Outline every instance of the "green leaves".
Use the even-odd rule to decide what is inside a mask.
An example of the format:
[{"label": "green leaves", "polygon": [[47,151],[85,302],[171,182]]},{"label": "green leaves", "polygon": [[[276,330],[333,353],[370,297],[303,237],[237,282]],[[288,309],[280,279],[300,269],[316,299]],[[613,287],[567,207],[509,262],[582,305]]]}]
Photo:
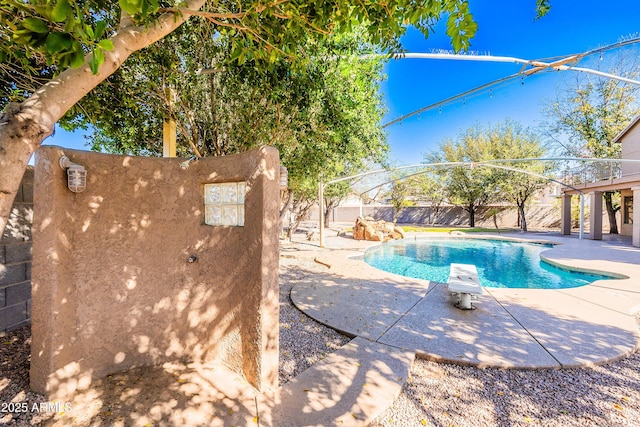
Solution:
[{"label": "green leaves", "polygon": [[469,10],[469,4],[465,1],[454,1],[448,5],[447,9],[450,14],[447,21],[447,34],[451,39],[455,51],[466,50],[470,47],[470,40],[475,34],[477,30],[477,24],[473,19],[473,17]]},{"label": "green leaves", "polygon": [[104,62],[104,53],[102,49],[103,48],[97,48],[92,52],[92,56],[89,63],[90,68],[93,73],[96,74],[98,73],[98,69],[100,65]]},{"label": "green leaves", "polygon": [[45,43],[48,54],[54,54],[62,52],[71,50],[72,46],[72,40],[69,34],[59,32],[55,32],[48,34]]},{"label": "green leaves", "polygon": [[550,11],[551,7],[550,0],[536,0],[536,19],[539,19],[544,16]]},{"label": "green leaves", "polygon": [[53,22],[62,22],[66,21],[70,17],[72,17],[72,10],[68,0],[59,0],[51,11],[50,17]]},{"label": "green leaves", "polygon": [[[0,100],[7,103],[9,89],[15,87],[31,92],[35,90],[35,84],[42,84],[44,76],[51,76],[61,72],[70,67],[79,67],[86,63],[94,74],[98,72],[101,64],[105,61],[105,54],[114,48],[113,42],[108,39],[115,32],[123,10],[132,14],[135,22],[143,25],[151,23],[154,18],[150,15],[158,10],[158,0],[121,0],[122,11],[118,6],[118,2],[97,0],[3,0],[0,3],[0,19],[3,23],[2,36],[3,42],[0,46],[0,57],[15,70],[7,79],[7,83],[1,87]],[[165,8],[172,5],[165,3]]]},{"label": "green leaves", "polygon": [[118,3],[122,10],[131,15],[134,15],[142,12],[142,5],[145,0],[119,0]]},{"label": "green leaves", "polygon": [[[23,66],[24,71],[34,70],[36,75],[40,73],[33,68],[30,61],[34,52],[41,54],[44,58],[47,66],[55,66],[59,70],[63,70],[68,67],[78,67],[84,64],[85,56],[88,51],[93,52],[89,64],[92,71],[97,74],[99,66],[104,62],[104,52],[114,49],[113,42],[105,37],[107,33],[107,20],[81,20],[73,15],[77,11],[71,0],[58,0],[50,3],[39,3],[31,9],[18,8],[6,10],[6,5],[0,7],[1,18],[12,16],[7,21],[7,28],[11,36],[12,46],[3,46],[2,53],[3,57]],[[23,16],[27,11],[32,12],[33,16]]]},{"label": "green leaves", "polygon": [[[448,199],[460,205],[469,212],[471,221],[478,207],[497,202],[508,201],[519,207],[523,220],[525,205],[531,196],[547,182],[535,176],[547,173],[552,165],[547,162],[531,162],[499,163],[502,165],[523,171],[517,172],[484,166],[472,168],[464,166],[441,169],[447,183],[446,188]],[[440,152],[425,159],[430,162],[479,162],[497,159],[518,159],[543,157],[545,151],[537,135],[513,121],[508,120],[495,126],[482,127],[478,126],[468,129],[455,140],[444,141],[440,146]],[[526,227],[526,222],[522,221],[523,227]]]},{"label": "green leaves", "polygon": [[101,40],[104,35],[107,24],[106,21],[102,20],[97,22],[96,23],[95,25],[94,40]]},{"label": "green leaves", "polygon": [[98,45],[101,49],[106,50],[108,51],[113,50],[114,46],[112,40],[108,39],[103,39],[98,42]]},{"label": "green leaves", "polygon": [[72,50],[67,53],[69,65],[74,68],[78,68],[84,64],[84,57],[85,55],[81,45],[77,42],[72,42]]},{"label": "green leaves", "polygon": [[[206,16],[195,18],[209,38],[229,37],[229,47],[224,58],[238,65],[249,64],[273,71],[282,60],[288,62],[296,72],[307,67],[315,53],[300,48],[310,41],[323,43],[349,33],[357,28],[361,35],[360,46],[376,45],[369,50],[381,52],[401,50],[400,38],[411,24],[428,36],[435,23],[445,15],[448,23],[447,32],[456,51],[467,49],[477,28],[466,0],[449,0],[422,2],[407,0],[367,0],[356,2],[349,0],[331,0],[327,1],[299,0],[267,2],[252,0],[239,0],[234,2],[208,1],[201,11]],[[88,64],[93,72],[98,72],[107,51],[113,49],[113,44],[106,40],[116,31],[123,16],[142,28],[152,24],[160,11],[181,16],[180,7],[187,7],[188,3],[178,0],[159,3],[159,0],[1,0],[0,5],[0,20],[6,24],[2,31],[4,43],[0,46],[0,57],[15,66],[15,75],[26,75],[28,79],[42,81],[42,76],[63,71],[67,67],[82,66],[85,57],[89,53]],[[540,13],[548,11],[549,0],[535,0]]]},{"label": "green leaves", "polygon": [[157,13],[159,5],[158,0],[118,0],[118,3],[121,9],[130,15],[136,17],[138,22],[139,21],[142,23],[148,23],[149,17],[152,14]]},{"label": "green leaves", "polygon": [[24,28],[33,32],[41,34],[46,34],[49,30],[47,23],[39,19],[30,17],[25,19],[22,24]]}]

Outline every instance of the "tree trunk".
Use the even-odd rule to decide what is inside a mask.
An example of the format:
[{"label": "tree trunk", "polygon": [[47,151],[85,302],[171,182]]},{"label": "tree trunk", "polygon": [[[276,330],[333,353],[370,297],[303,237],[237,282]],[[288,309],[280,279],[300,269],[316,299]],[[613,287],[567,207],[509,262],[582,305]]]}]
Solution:
[{"label": "tree trunk", "polygon": [[518,209],[521,225],[522,232],[523,231],[528,231],[527,228],[527,224],[525,214],[524,204],[520,204],[522,205],[518,205]]},{"label": "tree trunk", "polygon": [[[78,68],[70,68],[61,73],[58,77],[45,84],[21,104],[10,104],[0,116],[0,230],[3,232],[8,221],[12,206],[30,157],[39,147],[43,139],[52,134],[56,122],[72,107],[90,91],[117,70],[132,53],[154,43],[173,31],[187,19],[188,14],[167,13],[162,15],[155,23],[144,26],[134,26],[130,17],[123,14],[118,31],[110,38],[114,45],[113,50],[105,52],[105,60],[96,75],[91,72],[89,65],[92,55],[88,54],[85,58],[85,64]],[[206,0],[189,0],[185,5],[185,9],[198,10]]]},{"label": "tree trunk", "polygon": [[436,223],[437,219],[440,208],[439,206],[435,208],[431,208],[433,209],[433,215],[432,219],[431,224],[433,227]]},{"label": "tree trunk", "polygon": [[392,221],[395,226],[396,224],[398,219],[403,209],[397,208],[394,213],[393,217],[393,221]]},{"label": "tree trunk", "polygon": [[469,207],[468,209],[469,217],[469,224],[470,228],[474,228],[475,226],[475,210],[473,207]]},{"label": "tree trunk", "polygon": [[286,214],[290,209],[293,204],[293,190],[289,189],[288,189],[286,193],[286,197],[285,202],[281,210],[280,209],[279,217],[281,222],[283,221]]},{"label": "tree trunk", "polygon": [[53,132],[53,122],[48,126],[41,126],[30,111],[11,111],[11,106],[7,112],[0,117],[0,231],[4,232],[5,227],[9,218],[14,200],[19,188],[30,157],[39,146],[41,141]]},{"label": "tree trunk", "polygon": [[613,197],[614,192],[604,192],[603,195],[605,202],[607,212],[609,221],[610,229],[609,234],[618,234],[618,229],[617,224],[616,213],[619,208],[615,209],[613,206],[612,195]]},{"label": "tree trunk", "polygon": [[294,211],[299,211],[295,215],[295,219],[289,228],[287,232],[287,236],[288,240],[291,240],[292,236],[297,229],[303,218],[305,218],[309,211],[312,206],[313,206],[314,202],[310,202],[303,206],[298,206],[294,208]]},{"label": "tree trunk", "polygon": [[330,224],[330,217],[337,204],[338,204],[336,200],[328,200],[330,201],[326,201],[325,207],[326,206],[324,214],[324,226],[325,228],[329,228]]}]

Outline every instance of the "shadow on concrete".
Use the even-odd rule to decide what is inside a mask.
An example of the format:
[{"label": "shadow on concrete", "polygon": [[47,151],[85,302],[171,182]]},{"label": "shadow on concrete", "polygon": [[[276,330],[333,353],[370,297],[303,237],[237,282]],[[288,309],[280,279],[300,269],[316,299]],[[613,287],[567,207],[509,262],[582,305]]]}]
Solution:
[{"label": "shadow on concrete", "polygon": [[[359,278],[343,276],[337,271],[328,270],[327,273],[317,273],[302,280],[292,289],[291,298],[295,305],[312,318],[350,336],[359,336],[397,347],[415,350],[418,356],[434,360],[481,366],[532,368],[572,367],[603,363],[630,355],[637,347],[640,336],[633,317],[562,291],[540,290],[489,289],[476,304],[477,310],[463,311],[451,305],[445,285],[380,273],[381,278]],[[342,271],[356,270],[361,273],[369,267],[361,261],[349,260]]]}]

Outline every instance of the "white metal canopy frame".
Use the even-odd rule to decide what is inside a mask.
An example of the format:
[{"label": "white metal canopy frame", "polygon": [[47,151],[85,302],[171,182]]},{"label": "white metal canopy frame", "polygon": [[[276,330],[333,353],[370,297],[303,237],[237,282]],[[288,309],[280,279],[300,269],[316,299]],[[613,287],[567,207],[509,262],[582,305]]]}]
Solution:
[{"label": "white metal canopy frame", "polygon": [[383,128],[403,121],[408,118],[434,108],[438,108],[457,100],[461,99],[503,83],[519,78],[523,79],[542,71],[571,71],[595,75],[602,77],[640,86],[640,81],[593,69],[575,66],[584,58],[595,54],[601,54],[608,50],[615,49],[635,44],[640,42],[640,37],[634,37],[625,40],[581,53],[547,59],[530,60],[515,57],[471,54],[435,53],[396,53],[388,55],[373,54],[360,56],[361,59],[388,57],[395,59],[420,59],[486,62],[514,63],[523,65],[519,72],[484,84],[475,88],[413,111],[382,125]]},{"label": "white metal canopy frame", "polygon": [[391,169],[379,169],[349,176],[339,178],[325,182],[319,181],[318,186],[319,230],[320,247],[324,247],[324,188],[328,185],[349,180],[355,180],[362,177],[375,174],[380,174],[409,169],[426,169],[417,172],[396,178],[386,183],[403,180],[416,175],[430,173],[434,168],[445,167],[486,167],[507,170],[514,172],[521,173],[533,176],[549,181],[578,192],[580,199],[580,205],[579,238],[584,239],[584,192],[577,188],[554,177],[543,175],[528,171],[498,164],[500,163],[520,163],[537,161],[542,162],[555,162],[559,161],[574,162],[607,163],[631,163],[640,164],[640,160],[628,159],[576,158],[578,157],[552,157],[550,158],[495,159],[484,161],[425,163],[399,167]]}]

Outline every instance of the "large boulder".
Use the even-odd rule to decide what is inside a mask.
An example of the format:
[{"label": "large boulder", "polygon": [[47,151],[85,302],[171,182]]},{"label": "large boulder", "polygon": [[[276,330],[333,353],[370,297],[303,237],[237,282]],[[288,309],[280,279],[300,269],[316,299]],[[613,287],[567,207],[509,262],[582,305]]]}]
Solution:
[{"label": "large boulder", "polygon": [[394,225],[393,223],[382,220],[377,221],[369,217],[364,218],[357,217],[353,233],[353,238],[357,240],[378,241],[386,241],[394,239],[401,239],[405,237],[405,233],[401,228]]}]

